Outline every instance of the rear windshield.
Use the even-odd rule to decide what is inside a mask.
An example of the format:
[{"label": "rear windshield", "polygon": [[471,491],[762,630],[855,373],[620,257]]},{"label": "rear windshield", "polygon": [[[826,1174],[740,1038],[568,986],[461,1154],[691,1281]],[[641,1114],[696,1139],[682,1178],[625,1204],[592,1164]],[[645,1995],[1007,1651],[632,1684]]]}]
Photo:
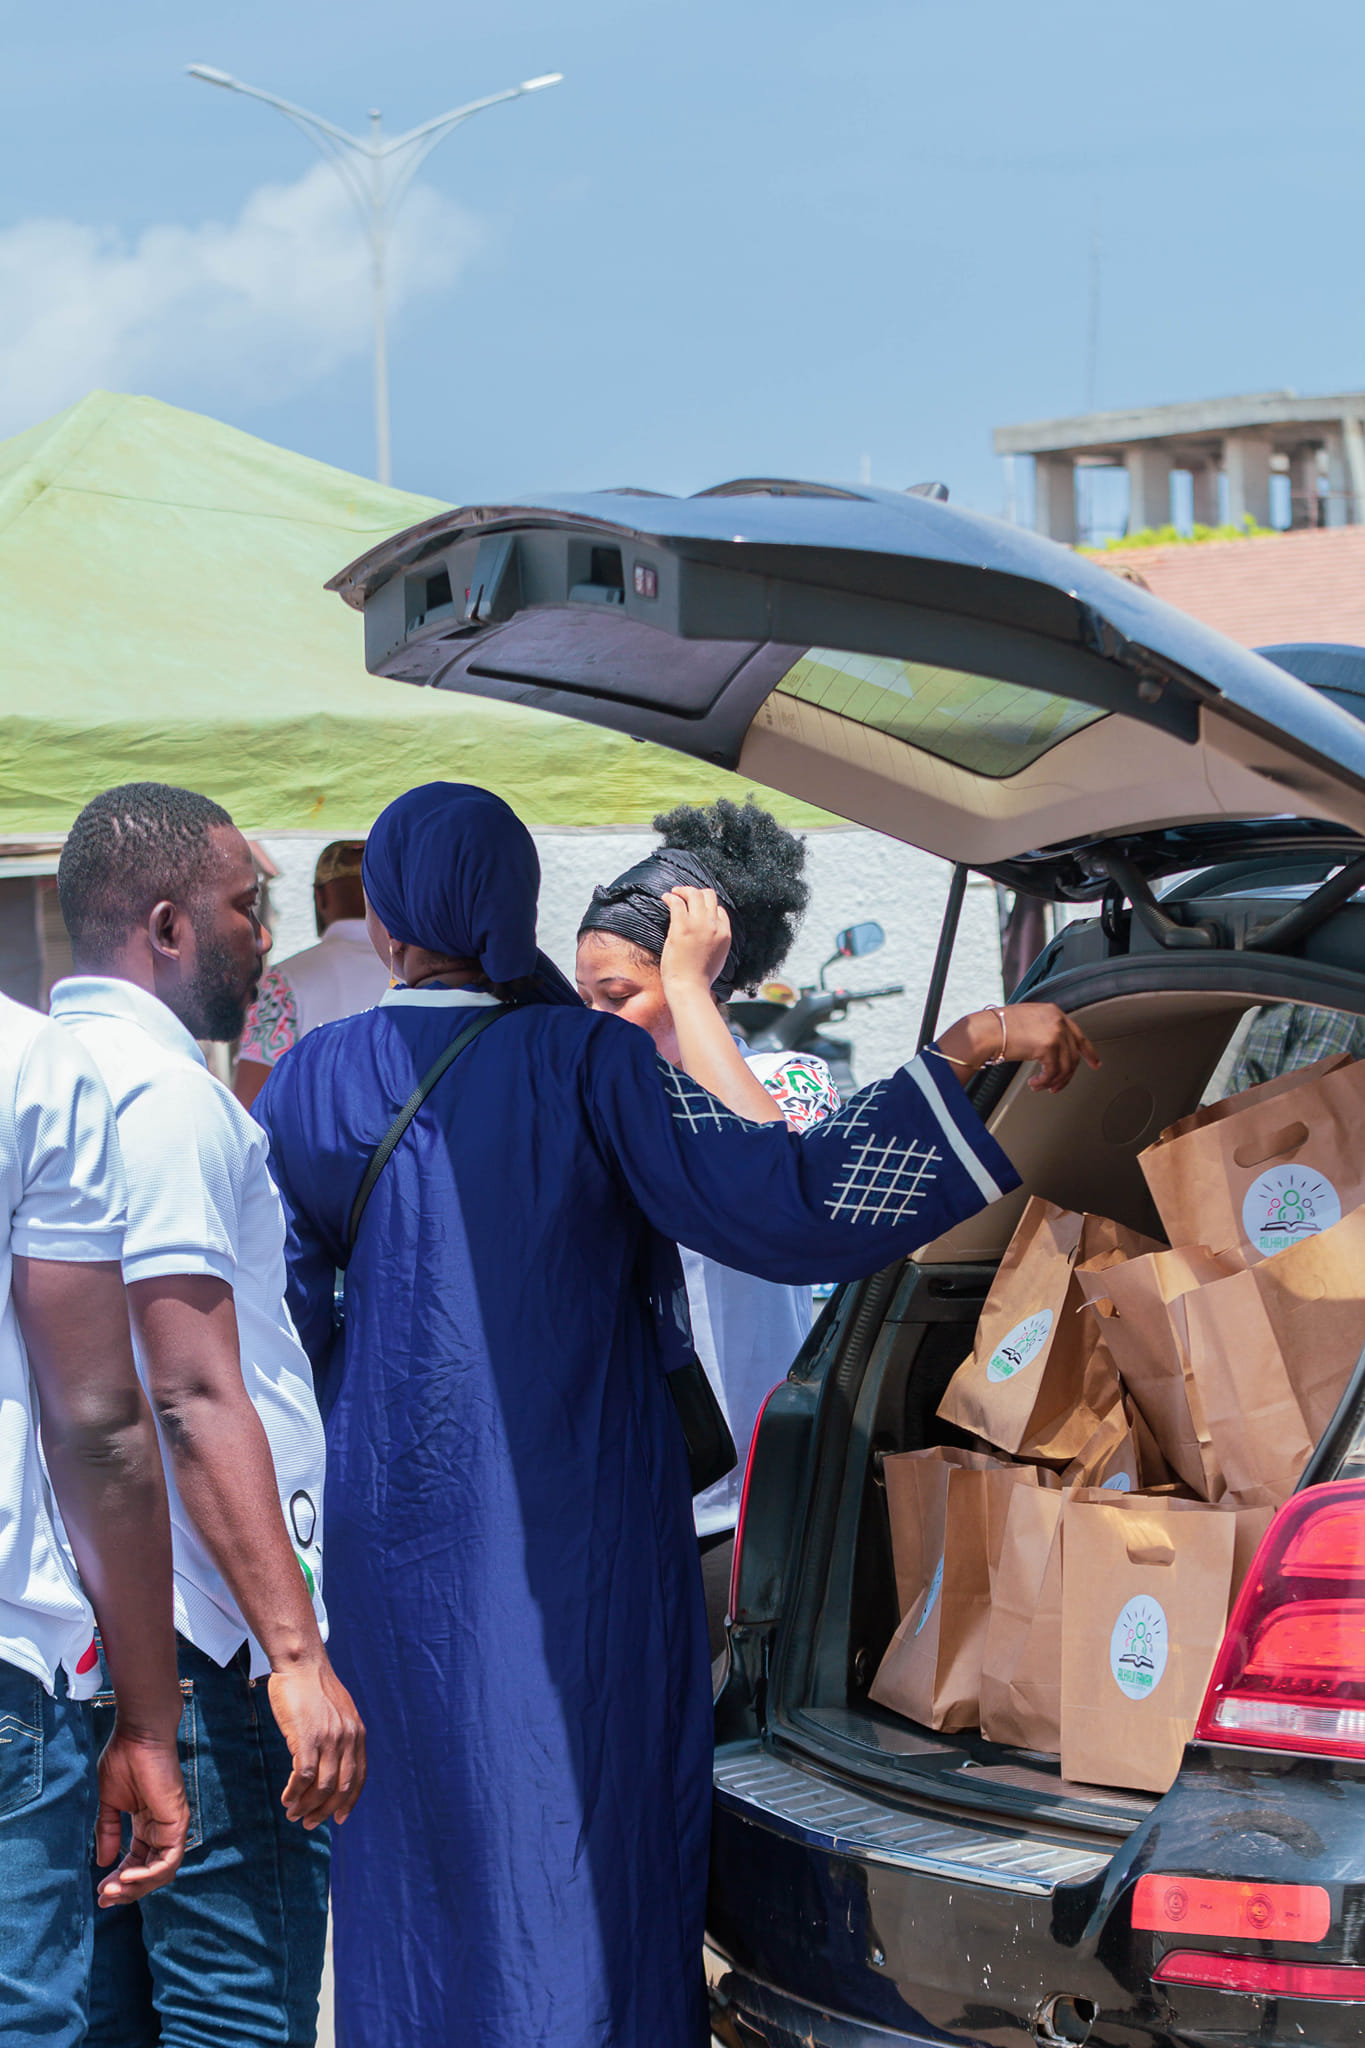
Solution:
[{"label": "rear windshield", "polygon": [[980,775],[999,778],[1021,771],[1062,740],[1107,715],[1099,709],[1013,683],[913,661],[811,647],[777,685],[779,693],[811,703]]}]

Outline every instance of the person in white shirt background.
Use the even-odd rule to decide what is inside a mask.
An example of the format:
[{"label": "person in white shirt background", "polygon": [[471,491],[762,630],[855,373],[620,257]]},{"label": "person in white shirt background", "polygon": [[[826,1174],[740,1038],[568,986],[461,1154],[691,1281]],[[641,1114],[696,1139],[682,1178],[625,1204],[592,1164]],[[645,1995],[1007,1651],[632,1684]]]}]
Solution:
[{"label": "person in white shirt background", "polygon": [[[590,1007],[618,1015],[648,1030],[660,1053],[749,1121],[784,1121],[804,1132],[841,1106],[826,1063],[811,1054],[745,1054],[733,1038],[720,1006],[736,988],[753,988],[776,973],[788,953],[808,899],[804,843],[751,801],[741,807],[722,799],[707,810],[684,805],[653,820],[664,844],[616,881],[598,888],[580,927],[575,973],[580,993]],[[696,1350],[726,1414],[740,1459],[734,1470],[694,1500],[694,1517],[702,1553],[712,1656],[723,1648],[723,1622],[746,1452],[763,1400],[785,1375],[812,1326],[812,1288],[776,1284],[743,1274],[680,1246]],[[681,929],[712,933],[711,998],[702,995],[694,978],[672,978],[664,941]]]},{"label": "person in white shirt background", "polygon": [[313,889],[319,943],[265,969],[243,1026],[233,1087],[239,1101],[249,1109],[275,1063],[309,1030],[373,1007],[385,993],[389,980],[370,943],[365,921],[365,903],[361,874],[365,841],[335,841],[323,849],[316,864]]},{"label": "person in white shirt background", "polygon": [[112,1098],[129,1185],[122,1255],[137,1366],[158,1422],[169,1484],[180,1683],[186,1702],[181,1742],[192,1808],[189,1848],[175,1887],[104,1917],[96,1929],[89,2048],[312,2043],[327,1927],[328,1820],[345,1820],[364,1783],[364,1729],[326,1654],[323,1582],[324,1439],[309,1367],[285,1304],[284,1215],[267,1167],[267,1136],[207,1067],[197,1041],[237,1037],[268,946],[251,852],[226,812],[203,796],[157,784],[131,784],[96,797],[76,819],[61,856],[57,883],[77,972],[54,987],[50,1015],[95,1061]]},{"label": "person in white shirt background", "polygon": [[[189,1816],[175,1742],[181,1707],[171,1623],[171,1549],[166,1493],[153,1421],[134,1371],[120,1261],[124,1231],[124,1174],[108,1095],[84,1051],[41,1015],[0,996],[0,2040],[72,2048],[84,2040],[95,1905],[118,1909],[172,1878],[183,1853]],[[111,1736],[101,1756],[92,1698],[101,1681],[96,1619],[117,1704]],[[91,1840],[98,1866],[120,1865],[91,1888]],[[120,1864],[121,1815],[129,1816],[127,1851]]]}]

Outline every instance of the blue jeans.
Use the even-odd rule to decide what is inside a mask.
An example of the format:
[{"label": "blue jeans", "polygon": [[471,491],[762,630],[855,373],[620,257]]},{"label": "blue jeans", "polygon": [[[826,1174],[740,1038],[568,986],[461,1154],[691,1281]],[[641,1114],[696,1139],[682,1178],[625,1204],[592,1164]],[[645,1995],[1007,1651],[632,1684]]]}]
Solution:
[{"label": "blue jeans", "polygon": [[49,1695],[39,1680],[7,1663],[0,1663],[0,2042],[78,2045],[84,2040],[93,1909],[86,1877],[98,1804],[92,1707],[66,1698],[65,1678],[57,1676],[58,1698]]},{"label": "blue jeans", "polygon": [[[324,1954],[330,1845],[326,1826],[309,1833],[287,1819],[279,1799],[291,1770],[289,1752],[271,1712],[265,1679],[252,1683],[245,1649],[224,1669],[181,1638],[177,1646],[184,1706],[180,1731],[181,1762],[191,1811],[186,1858],[175,1880],[138,1903],[99,1911],[96,1920],[87,2048],[313,2048]],[[106,1739],[114,1721],[111,1699],[103,1694],[95,1711],[100,1737]]]}]

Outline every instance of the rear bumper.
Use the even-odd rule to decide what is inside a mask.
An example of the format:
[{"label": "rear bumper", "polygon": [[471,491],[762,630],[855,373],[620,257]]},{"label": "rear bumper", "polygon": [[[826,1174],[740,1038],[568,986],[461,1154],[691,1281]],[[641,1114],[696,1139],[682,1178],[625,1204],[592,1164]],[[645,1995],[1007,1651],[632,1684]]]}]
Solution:
[{"label": "rear bumper", "polygon": [[815,2007],[750,1978],[728,1972],[713,1995],[713,2011],[732,2040],[748,2048],[806,2048],[942,2048],[943,2036],[890,2030]]},{"label": "rear bumper", "polygon": [[[1111,1858],[1108,1852],[923,1817],[874,1802],[747,1743],[717,1751],[708,1939],[731,1967],[736,2015],[753,2030],[745,2043],[801,2041],[836,2048],[898,2043],[1033,2048],[1037,2015],[1053,1998],[1085,1999],[1097,2010],[1127,2003],[1109,1972],[1081,1941]],[[1117,2038],[1141,2043],[1151,2038],[1140,2030]]]},{"label": "rear bumper", "polygon": [[1119,1853],[966,1826],[868,1799],[753,1742],[718,1749],[707,1939],[729,1967],[719,1986],[739,2048],[1029,2048],[1051,2039],[1049,2015],[1058,2016],[1061,2040],[1087,2038],[1066,2028],[1067,2014],[1090,2021],[1089,2048],[1239,2048],[1252,2039],[1270,2048],[1358,2048],[1365,2039],[1365,2006],[1153,1985],[1158,1940],[1130,1930],[1126,1897],[1137,1874],[1153,1867],[1266,1882],[1324,1882],[1339,1901],[1333,1935],[1312,1953],[1315,1961],[1365,1962],[1365,1774],[1301,1760],[1191,1754],[1175,1788]]}]

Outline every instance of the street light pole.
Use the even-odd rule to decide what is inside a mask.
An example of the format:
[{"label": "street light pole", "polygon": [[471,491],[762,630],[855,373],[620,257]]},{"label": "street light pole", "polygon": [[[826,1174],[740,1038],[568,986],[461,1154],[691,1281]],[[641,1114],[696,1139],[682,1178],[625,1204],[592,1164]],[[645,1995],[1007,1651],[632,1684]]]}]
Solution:
[{"label": "street light pole", "polygon": [[[379,180],[376,175],[371,182],[368,228],[371,249],[374,343],[373,358],[376,468],[378,480],[387,486],[391,481],[391,445],[387,355],[385,262],[386,242]],[[377,108],[370,110],[372,162],[378,163],[381,144],[381,115]]]},{"label": "street light pole", "polygon": [[379,110],[370,110],[370,138],[356,137],[320,116],[213,67],[197,64],[187,67],[191,77],[258,100],[276,109],[303,131],[324,156],[334,165],[361,217],[370,249],[374,320],[374,386],[376,473],[381,484],[391,483],[391,467],[386,323],[386,271],[389,230],[419,167],[435,147],[460,124],[484,109],[560,83],[563,74],[550,73],[460,106],[390,140],[383,139]]}]

